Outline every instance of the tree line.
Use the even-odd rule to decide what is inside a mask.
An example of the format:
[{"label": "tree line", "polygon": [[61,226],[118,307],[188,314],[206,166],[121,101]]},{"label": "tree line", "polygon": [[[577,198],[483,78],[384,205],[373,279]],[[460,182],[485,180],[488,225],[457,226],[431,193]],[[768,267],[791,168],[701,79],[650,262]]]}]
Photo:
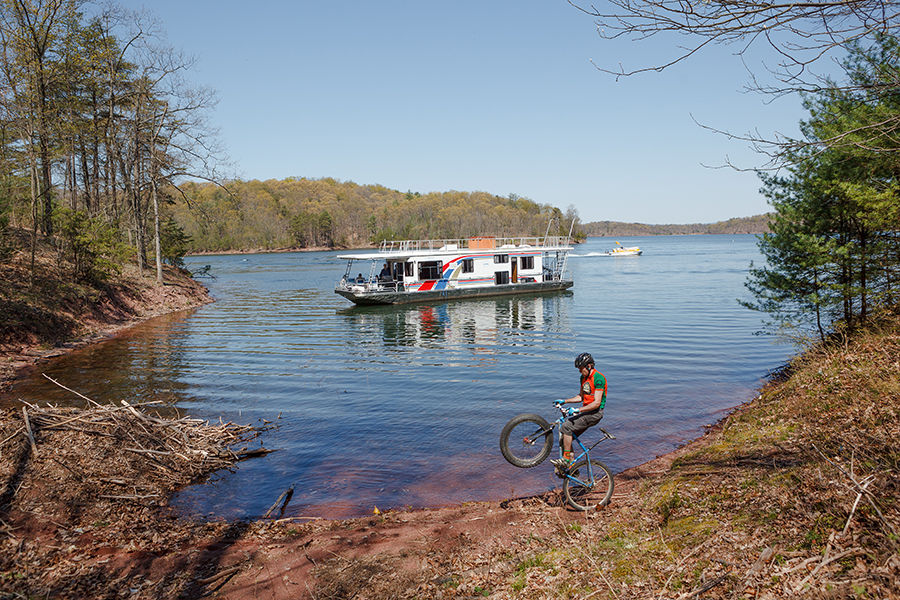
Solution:
[{"label": "tree line", "polygon": [[101,10],[80,0],[1,0],[0,5],[0,219],[0,238],[6,226],[30,229],[32,258],[38,235],[52,239],[79,279],[101,279],[127,261],[134,259],[142,270],[153,260],[160,280],[163,260],[185,241],[176,223],[166,222],[161,208],[180,194],[176,181],[187,175],[212,178],[216,154],[215,141],[203,119],[215,100],[210,92],[190,86],[183,77],[193,61],[164,46],[151,21],[113,6]]},{"label": "tree line", "polygon": [[609,221],[594,221],[583,224],[582,231],[588,236],[612,237],[621,236],[678,235],[709,234],[760,234],[769,231],[769,222],[771,217],[768,213],[749,217],[739,217],[713,223],[677,224],[651,224]]},{"label": "tree line", "polygon": [[573,220],[578,228],[578,217],[574,207],[565,210],[515,195],[499,196],[483,192],[403,192],[378,185],[365,185],[328,178],[289,178],[284,180],[231,181],[221,185],[194,182],[182,185],[184,199],[166,208],[167,212],[190,239],[190,250],[197,252],[327,247],[365,247],[385,240],[408,239],[444,239],[486,235],[508,236],[521,235],[543,236],[552,220],[551,235],[566,235]]}]

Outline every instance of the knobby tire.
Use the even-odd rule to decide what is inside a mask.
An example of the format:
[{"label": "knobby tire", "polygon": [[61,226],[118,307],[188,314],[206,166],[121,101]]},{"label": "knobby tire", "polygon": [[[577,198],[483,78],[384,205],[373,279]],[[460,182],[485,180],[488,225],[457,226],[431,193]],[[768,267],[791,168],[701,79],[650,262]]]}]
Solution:
[{"label": "knobby tire", "polygon": [[[502,454],[507,461],[515,466],[522,468],[530,468],[536,466],[542,462],[549,456],[552,446],[553,439],[551,426],[541,415],[531,414],[523,414],[515,417],[504,426],[500,438],[500,446]],[[533,440],[530,444],[526,442],[525,438]]]}]

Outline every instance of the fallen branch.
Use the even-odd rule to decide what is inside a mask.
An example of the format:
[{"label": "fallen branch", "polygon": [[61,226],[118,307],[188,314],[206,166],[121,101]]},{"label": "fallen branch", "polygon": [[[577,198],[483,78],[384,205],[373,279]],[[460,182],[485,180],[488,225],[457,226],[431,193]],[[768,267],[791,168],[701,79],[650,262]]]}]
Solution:
[{"label": "fallen branch", "polygon": [[31,445],[33,455],[37,455],[37,448],[35,440],[29,420],[27,410],[24,406],[22,409],[24,420],[26,433]]},{"label": "fallen branch", "polygon": [[898,534],[891,524],[884,516],[878,505],[877,500],[872,493],[864,487],[850,474],[843,468],[830,459],[813,443],[812,446],[827,462],[833,466],[852,482],[853,486],[860,494],[864,494],[868,502],[872,507],[881,521],[893,536],[893,540],[897,538]]},{"label": "fallen branch", "polygon": [[56,385],[70,392],[87,401],[87,402],[96,406],[100,406],[100,404],[78,392],[69,388],[55,380],[50,377],[44,373],[41,375]]},{"label": "fallen branch", "polygon": [[841,536],[845,536],[847,532],[858,505],[863,496],[865,489],[876,479],[874,474],[867,477],[862,480],[862,491],[858,493],[851,510],[846,523],[841,533]]},{"label": "fallen branch", "polygon": [[678,600],[688,600],[698,596],[718,585],[722,582],[727,579],[730,573],[726,573],[705,584],[698,589],[685,595],[680,596]]},{"label": "fallen branch", "polygon": [[269,517],[279,504],[284,499],[283,506],[282,504],[280,514],[284,515],[283,513],[294,492],[294,488],[295,487],[291,486],[280,495],[272,506],[268,510],[263,517],[264,519]]},{"label": "fallen branch", "polygon": [[865,554],[865,552],[862,548],[856,547],[834,555],[829,558],[823,560],[804,580],[800,582],[796,588],[797,591],[800,591],[806,583],[810,580],[825,566],[831,563],[851,555],[860,554]]},{"label": "fallen branch", "polygon": [[232,576],[238,572],[241,567],[238,565],[218,572],[206,578],[201,579],[197,580],[197,583],[203,586],[210,584],[224,577]]}]

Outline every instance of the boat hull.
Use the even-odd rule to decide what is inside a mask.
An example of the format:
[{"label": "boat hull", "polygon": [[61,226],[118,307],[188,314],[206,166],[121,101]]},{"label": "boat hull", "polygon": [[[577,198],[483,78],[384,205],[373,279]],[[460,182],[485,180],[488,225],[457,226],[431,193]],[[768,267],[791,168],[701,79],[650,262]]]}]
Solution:
[{"label": "boat hull", "polygon": [[461,289],[457,288],[419,292],[376,291],[368,292],[355,292],[351,290],[338,288],[334,292],[359,305],[388,305],[405,304],[430,301],[439,301],[462,298],[488,297],[501,295],[543,293],[566,290],[573,286],[573,280],[561,280],[559,281],[510,284]]}]

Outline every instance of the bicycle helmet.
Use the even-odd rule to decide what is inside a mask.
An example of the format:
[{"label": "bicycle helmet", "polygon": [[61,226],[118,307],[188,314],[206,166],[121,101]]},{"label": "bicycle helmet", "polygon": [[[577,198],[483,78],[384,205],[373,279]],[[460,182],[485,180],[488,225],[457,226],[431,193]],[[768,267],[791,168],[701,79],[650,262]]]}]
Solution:
[{"label": "bicycle helmet", "polygon": [[576,368],[580,369],[586,366],[595,364],[592,355],[588,353],[581,353],[576,357],[574,362]]}]

